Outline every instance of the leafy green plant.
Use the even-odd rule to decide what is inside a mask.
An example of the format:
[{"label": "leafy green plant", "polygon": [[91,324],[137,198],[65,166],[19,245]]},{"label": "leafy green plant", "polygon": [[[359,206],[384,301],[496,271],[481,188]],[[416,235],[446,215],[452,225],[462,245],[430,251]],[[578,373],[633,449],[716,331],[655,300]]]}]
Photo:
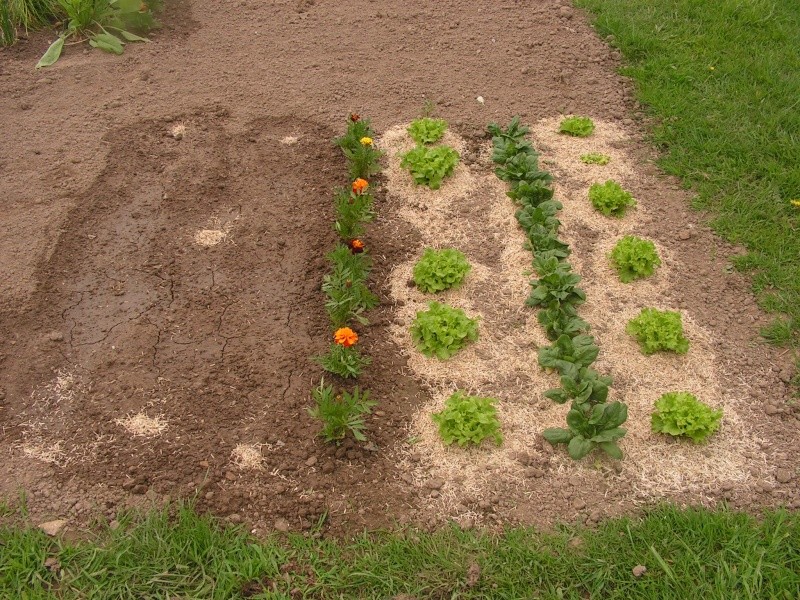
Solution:
[{"label": "leafy green plant", "polygon": [[628,432],[620,426],[627,420],[627,406],[620,402],[597,404],[588,409],[573,407],[568,413],[566,418],[568,429],[560,428],[552,428],[544,430],[543,435],[551,444],[568,444],[568,454],[577,461],[592,452],[595,448],[599,448],[611,457],[617,459],[622,459],[623,455],[617,443]]},{"label": "leafy green plant", "polygon": [[72,37],[87,38],[91,46],[114,54],[122,54],[126,42],[145,42],[150,41],[130,31],[147,31],[158,26],[151,9],[151,3],[140,0],[57,0],[67,16],[66,29],[51,45],[36,65],[37,69],[55,64],[60,56],[67,39]]},{"label": "leafy green plant", "polygon": [[589,193],[589,198],[594,208],[606,216],[619,218],[623,217],[628,207],[632,207],[636,205],[635,199],[616,182],[612,180],[607,180],[604,184],[595,183],[590,186]]},{"label": "leafy green plant", "polygon": [[548,200],[538,204],[537,206],[530,205],[526,205],[516,211],[515,216],[520,226],[527,232],[532,230],[535,225],[541,225],[553,232],[557,232],[560,226],[560,222],[555,215],[561,210],[562,205],[559,201],[553,200]]},{"label": "leafy green plant", "polygon": [[407,130],[412,139],[419,145],[431,144],[440,140],[443,136],[448,126],[447,122],[442,119],[436,119],[428,117],[423,117],[412,121]]},{"label": "leafy green plant", "polygon": [[612,377],[602,376],[594,370],[588,367],[569,369],[561,378],[561,388],[555,388],[545,392],[545,396],[557,403],[562,404],[569,400],[573,400],[573,406],[578,406],[586,404],[593,405],[605,403],[608,397],[609,389],[613,382]]},{"label": "leafy green plant", "polygon": [[343,244],[339,244],[327,257],[333,265],[332,271],[323,278],[322,290],[328,297],[325,306],[334,327],[340,327],[354,320],[364,324],[369,322],[363,315],[363,311],[378,305],[379,299],[368,288],[364,282],[369,271],[371,262],[366,253],[354,254],[350,248]]},{"label": "leafy green plant", "polygon": [[586,298],[585,292],[576,286],[581,280],[580,275],[573,273],[569,264],[560,261],[555,257],[542,258],[538,257],[533,264],[539,275],[539,279],[529,283],[534,288],[525,303],[529,306],[538,306],[544,308],[558,308],[565,305],[575,306],[584,303]]},{"label": "leafy green plant", "polygon": [[507,129],[503,130],[500,126],[495,123],[488,124],[487,131],[492,135],[493,150],[492,161],[498,164],[504,164],[519,154],[527,154],[534,153],[531,143],[523,138],[530,132],[529,127],[520,125],[520,118],[516,115],[512,119]]},{"label": "leafy green plant", "polygon": [[532,152],[527,154],[523,152],[516,155],[495,169],[495,174],[502,180],[508,182],[513,182],[524,181],[530,183],[539,181],[546,183],[552,182],[552,177],[548,172],[540,170],[538,164],[538,155]]},{"label": "leafy green plant", "polygon": [[372,208],[374,200],[372,195],[367,191],[357,194],[348,189],[336,189],[334,201],[337,215],[334,227],[343,240],[349,240],[362,236],[364,232],[364,224],[373,220],[374,216]]},{"label": "leafy green plant", "polygon": [[409,171],[417,185],[423,184],[434,190],[439,189],[444,178],[452,174],[459,160],[459,153],[449,146],[441,145],[433,147],[418,146],[406,153],[401,155],[401,167]]},{"label": "leafy green plant", "polygon": [[562,375],[572,372],[575,368],[588,367],[596,360],[600,349],[595,344],[592,336],[582,334],[571,337],[565,334],[559,337],[552,345],[539,348],[538,353],[538,360],[540,367],[554,369]]},{"label": "leafy green plant", "polygon": [[686,392],[671,392],[662,395],[655,404],[655,409],[651,418],[651,425],[654,432],[664,433],[675,436],[686,436],[690,438],[696,443],[701,443],[718,430],[723,413],[721,409],[715,410],[698,400],[693,394]]},{"label": "leafy green plant", "polygon": [[527,231],[527,246],[534,254],[538,260],[546,260],[554,257],[560,260],[567,258],[571,252],[568,244],[560,240],[555,232],[545,225],[535,224]]},{"label": "leafy green plant", "polygon": [[578,316],[574,304],[563,304],[562,305],[545,308],[539,311],[537,315],[537,319],[544,329],[548,338],[552,341],[565,334],[573,337],[590,329],[589,324]]},{"label": "leafy green plant", "polygon": [[413,280],[417,287],[425,293],[436,293],[459,285],[472,268],[463,253],[455,249],[450,248],[438,250],[429,248],[424,251],[423,255],[413,268]]},{"label": "leafy green plant", "polygon": [[660,266],[661,262],[653,242],[628,234],[616,243],[609,256],[612,265],[618,273],[620,280],[626,284],[637,279],[648,277],[652,275],[656,267]]},{"label": "leafy green plant", "polygon": [[363,431],[365,427],[364,415],[371,413],[371,408],[377,404],[369,399],[369,394],[367,390],[361,391],[357,385],[351,393],[344,391],[336,394],[332,385],[325,386],[323,377],[318,387],[313,390],[312,395],[316,405],[308,409],[309,414],[323,422],[323,428],[320,434],[327,442],[338,442],[344,439],[349,431],[357,441],[366,441]]},{"label": "leafy green plant", "polygon": [[511,182],[511,189],[505,193],[517,204],[524,206],[538,206],[542,203],[552,199],[554,191],[550,186],[551,178],[543,177],[532,181],[523,180]]},{"label": "leafy green plant", "polygon": [[585,164],[593,164],[602,166],[607,165],[611,161],[611,157],[605,154],[599,153],[588,153],[580,156],[580,160]]},{"label": "leafy green plant", "polygon": [[444,409],[438,413],[432,414],[432,419],[439,427],[439,433],[445,445],[451,445],[454,441],[461,447],[471,444],[479,445],[483,440],[490,438],[499,446],[502,442],[502,436],[495,406],[497,399],[471,396],[460,390],[454,393],[446,400]]},{"label": "leafy green plant", "polygon": [[595,128],[594,122],[590,118],[581,116],[572,116],[562,120],[559,127],[559,133],[562,133],[579,137],[586,137],[592,134]]},{"label": "leafy green plant", "polygon": [[345,346],[334,342],[327,353],[313,358],[327,371],[345,378],[355,378],[359,376],[363,368],[371,363],[371,358],[361,354],[357,347],[353,346]]},{"label": "leafy green plant", "polygon": [[649,355],[662,350],[668,350],[680,354],[685,354],[689,348],[689,341],[684,337],[681,314],[675,311],[662,311],[652,308],[644,308],[637,317],[629,321],[626,327],[626,332],[635,337],[641,346],[642,352]]},{"label": "leafy green plant", "polygon": [[351,179],[367,178],[380,171],[379,159],[385,154],[376,148],[374,142],[375,135],[368,119],[361,119],[359,115],[351,114],[347,122],[347,129],[344,135],[334,140],[335,144],[340,147],[343,153],[349,161],[349,171]]},{"label": "leafy green plant", "polygon": [[411,328],[412,338],[416,346],[424,355],[441,359],[448,359],[470,342],[478,340],[478,320],[467,317],[463,310],[436,302],[430,302],[428,311],[418,311]]}]

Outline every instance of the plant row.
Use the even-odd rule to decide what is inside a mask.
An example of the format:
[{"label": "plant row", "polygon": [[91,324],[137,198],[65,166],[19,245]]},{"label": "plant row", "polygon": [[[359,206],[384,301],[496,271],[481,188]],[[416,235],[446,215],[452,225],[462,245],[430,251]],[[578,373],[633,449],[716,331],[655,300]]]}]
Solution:
[{"label": "plant row", "polygon": [[[694,395],[687,392],[669,392],[660,397],[651,416],[651,427],[653,431],[678,436],[685,436],[697,443],[704,442],[718,429],[722,416],[722,410],[716,410],[701,402]],[[636,338],[643,353],[648,355],[661,351],[669,351],[683,355],[689,350],[689,342],[684,336],[680,312],[658,310],[653,308],[644,308],[637,317],[630,320],[625,331]],[[653,242],[627,234],[618,242],[609,255],[612,267],[616,270],[621,281],[626,283],[651,276],[661,262]],[[604,183],[595,183],[590,186],[588,197],[595,210],[608,217],[621,218],[628,209],[636,205],[635,199],[615,181],[608,180]],[[594,123],[588,117],[570,117],[561,122],[560,133],[582,137],[590,136],[594,129]],[[610,160],[609,156],[597,153],[588,153],[579,158],[586,164],[606,165]]]},{"label": "plant row", "polygon": [[617,442],[627,433],[621,426],[627,419],[627,406],[620,401],[608,402],[608,393],[613,380],[591,368],[600,351],[593,337],[587,334],[590,326],[577,314],[577,309],[586,299],[585,293],[578,285],[581,280],[567,260],[570,254],[570,247],[558,237],[560,222],[557,216],[563,204],[553,199],[552,176],[539,168],[538,155],[526,137],[529,131],[516,116],[505,130],[496,124],[489,125],[493,146],[492,160],[498,165],[494,173],[511,186],[507,194],[519,207],[515,217],[526,234],[528,247],[534,254],[533,266],[539,278],[531,282],[532,290],[525,304],[539,309],[537,317],[552,344],[538,349],[538,362],[543,368],[559,372],[561,386],[545,392],[545,396],[558,403],[572,402],[566,418],[568,428],[554,428],[543,431],[544,438],[555,444],[566,444],[570,456],[577,460],[598,448],[617,460],[623,457]]},{"label": "plant row", "polygon": [[[368,121],[352,113],[348,120],[346,133],[335,140],[349,162],[350,186],[334,190],[334,205],[336,213],[334,228],[340,239],[335,247],[327,256],[331,268],[323,279],[321,288],[326,297],[325,307],[331,323],[332,342],[327,353],[314,358],[324,370],[344,380],[357,378],[365,367],[372,363],[358,348],[359,336],[355,329],[369,324],[364,312],[378,305],[380,299],[368,288],[367,281],[373,263],[362,237],[366,226],[374,217],[374,197],[369,178],[380,171],[379,161],[382,153],[375,148],[373,132]],[[368,391],[355,386],[352,390],[337,389],[331,384],[326,385],[324,377],[311,394],[315,404],[308,412],[323,422],[322,436],[326,441],[338,443],[350,432],[358,441],[364,441],[364,417],[376,403],[371,400]]]}]

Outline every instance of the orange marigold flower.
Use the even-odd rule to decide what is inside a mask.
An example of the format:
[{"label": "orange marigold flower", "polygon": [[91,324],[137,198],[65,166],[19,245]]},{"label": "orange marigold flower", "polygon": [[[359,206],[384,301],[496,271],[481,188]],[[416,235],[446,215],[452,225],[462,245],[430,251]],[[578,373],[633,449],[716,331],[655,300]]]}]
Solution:
[{"label": "orange marigold flower", "polygon": [[365,179],[357,178],[352,185],[352,189],[353,193],[358,194],[362,193],[369,187],[369,183]]},{"label": "orange marigold flower", "polygon": [[358,340],[358,334],[348,327],[344,327],[337,330],[334,335],[334,342],[345,347],[350,347],[356,344]]},{"label": "orange marigold flower", "polygon": [[365,248],[364,242],[358,239],[353,239],[350,243],[350,247],[351,251],[355,254],[362,253]]},{"label": "orange marigold flower", "polygon": [[350,121],[353,122],[357,122],[360,120],[360,116],[359,115],[355,113],[351,113],[350,116]]}]

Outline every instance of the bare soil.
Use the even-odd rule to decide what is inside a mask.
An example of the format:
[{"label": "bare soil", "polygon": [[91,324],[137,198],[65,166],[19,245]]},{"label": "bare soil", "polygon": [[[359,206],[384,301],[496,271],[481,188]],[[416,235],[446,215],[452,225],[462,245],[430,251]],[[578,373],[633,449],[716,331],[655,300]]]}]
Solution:
[{"label": "bare soil", "polygon": [[[636,157],[641,184],[632,191],[654,211],[642,229],[686,268],[669,289],[671,303],[687,311],[711,337],[728,388],[749,410],[742,412],[766,464],[743,485],[669,492],[665,499],[708,504],[725,501],[740,509],[800,504],[800,481],[789,449],[798,445],[798,412],[791,402],[789,355],[763,345],[757,331],[763,322],[745,278],[728,270],[726,258],[738,249],[715,238],[687,207],[689,195],[652,167],[652,152],[644,145],[630,85],[615,72],[619,58],[594,35],[583,14],[561,1],[527,3],[499,0],[489,7],[463,0],[430,3],[304,0],[213,4],[182,0],[171,4],[151,45],[130,45],[121,58],[71,45],[56,66],[37,72],[32,68],[54,34],[43,31],[0,53],[0,167],[3,214],[0,239],[0,453],[0,496],[15,499],[24,488],[33,520],[67,517],[76,525],[124,506],[195,497],[199,507],[262,531],[308,529],[327,513],[332,531],[347,532],[408,522],[431,527],[450,516],[436,499],[459,494],[459,483],[425,476],[425,461],[408,442],[413,416],[433,399],[432,389],[414,375],[391,333],[401,321],[391,295],[390,274],[420,250],[421,235],[407,219],[402,197],[380,193],[379,215],[366,240],[377,262],[371,282],[383,301],[361,336],[374,364],[361,381],[381,403],[368,421],[369,445],[324,446],[306,409],[322,370],[310,357],[325,350],[330,332],[319,287],[333,243],[331,187],[347,184],[345,161],[331,143],[351,111],[369,116],[379,133],[417,116],[427,99],[466,141],[464,168],[481,175],[491,168],[481,151],[486,123],[519,115],[528,124],[566,113],[588,114],[616,124],[631,135],[623,150]],[[565,472],[542,439],[533,438],[530,451],[517,454],[525,479],[461,503],[474,520],[550,524],[556,519],[589,520],[634,509],[646,501],[611,468]],[[492,244],[481,245],[479,222],[469,248],[490,266],[501,260]],[[577,256],[596,252],[603,239],[570,231]],[[560,186],[577,194],[583,184],[553,165]],[[469,201],[465,220],[485,216],[477,202]]]}]

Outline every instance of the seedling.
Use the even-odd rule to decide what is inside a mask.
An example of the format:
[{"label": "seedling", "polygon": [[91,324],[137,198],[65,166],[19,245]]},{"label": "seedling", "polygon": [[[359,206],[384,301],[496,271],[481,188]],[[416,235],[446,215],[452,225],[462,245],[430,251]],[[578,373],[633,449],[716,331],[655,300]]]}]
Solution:
[{"label": "seedling", "polygon": [[449,146],[441,145],[433,147],[418,146],[406,153],[401,155],[401,167],[409,171],[417,185],[425,185],[434,190],[440,189],[443,179],[452,174],[459,160],[459,153]]},{"label": "seedling", "polygon": [[428,248],[424,251],[423,255],[413,268],[413,279],[417,288],[426,293],[435,293],[459,286],[472,268],[463,253],[455,249],[450,248],[438,250]]},{"label": "seedling", "polygon": [[455,442],[462,447],[470,444],[479,445],[484,439],[492,439],[496,445],[500,445],[502,441],[502,436],[495,406],[497,399],[472,396],[468,396],[465,392],[459,390],[454,393],[446,400],[444,409],[438,413],[431,414],[433,420],[439,427],[439,433],[445,445],[450,445]]},{"label": "seedling", "polygon": [[478,320],[467,317],[463,310],[435,302],[430,302],[428,311],[418,311],[411,328],[412,339],[417,347],[424,355],[444,360],[452,356],[469,343],[478,339]]},{"label": "seedling", "polygon": [[563,119],[560,124],[559,133],[567,134],[578,137],[587,137],[592,134],[595,128],[594,122],[590,118],[581,116],[574,116]]},{"label": "seedling", "polygon": [[623,217],[627,209],[636,205],[635,199],[616,182],[612,180],[608,180],[602,184],[597,183],[592,184],[589,190],[589,199],[595,209],[606,216],[618,218]]},{"label": "seedling", "polygon": [[689,348],[689,341],[684,337],[681,314],[674,311],[661,311],[651,308],[644,308],[636,318],[630,320],[626,327],[626,332],[636,338],[640,345],[643,353],[648,355],[663,350],[671,351],[680,354],[685,354]]},{"label": "seedling", "polygon": [[371,408],[377,404],[369,399],[369,394],[367,390],[361,391],[357,385],[352,393],[346,392],[335,393],[333,386],[325,386],[323,378],[319,386],[313,390],[312,395],[316,405],[307,409],[310,415],[321,420],[324,424],[320,435],[328,442],[339,442],[344,439],[349,431],[357,441],[367,441],[363,431],[365,427],[364,415],[371,413]]},{"label": "seedling", "polygon": [[653,242],[631,235],[622,238],[615,246],[610,254],[611,264],[618,273],[620,280],[624,283],[629,283],[635,280],[652,276],[656,267],[660,266],[661,262]]},{"label": "seedling", "polygon": [[655,405],[655,410],[651,418],[651,425],[654,432],[664,433],[675,436],[687,436],[696,443],[705,442],[712,434],[718,430],[723,413],[721,409],[715,410],[698,400],[693,394],[686,392],[670,392],[661,396]]}]

